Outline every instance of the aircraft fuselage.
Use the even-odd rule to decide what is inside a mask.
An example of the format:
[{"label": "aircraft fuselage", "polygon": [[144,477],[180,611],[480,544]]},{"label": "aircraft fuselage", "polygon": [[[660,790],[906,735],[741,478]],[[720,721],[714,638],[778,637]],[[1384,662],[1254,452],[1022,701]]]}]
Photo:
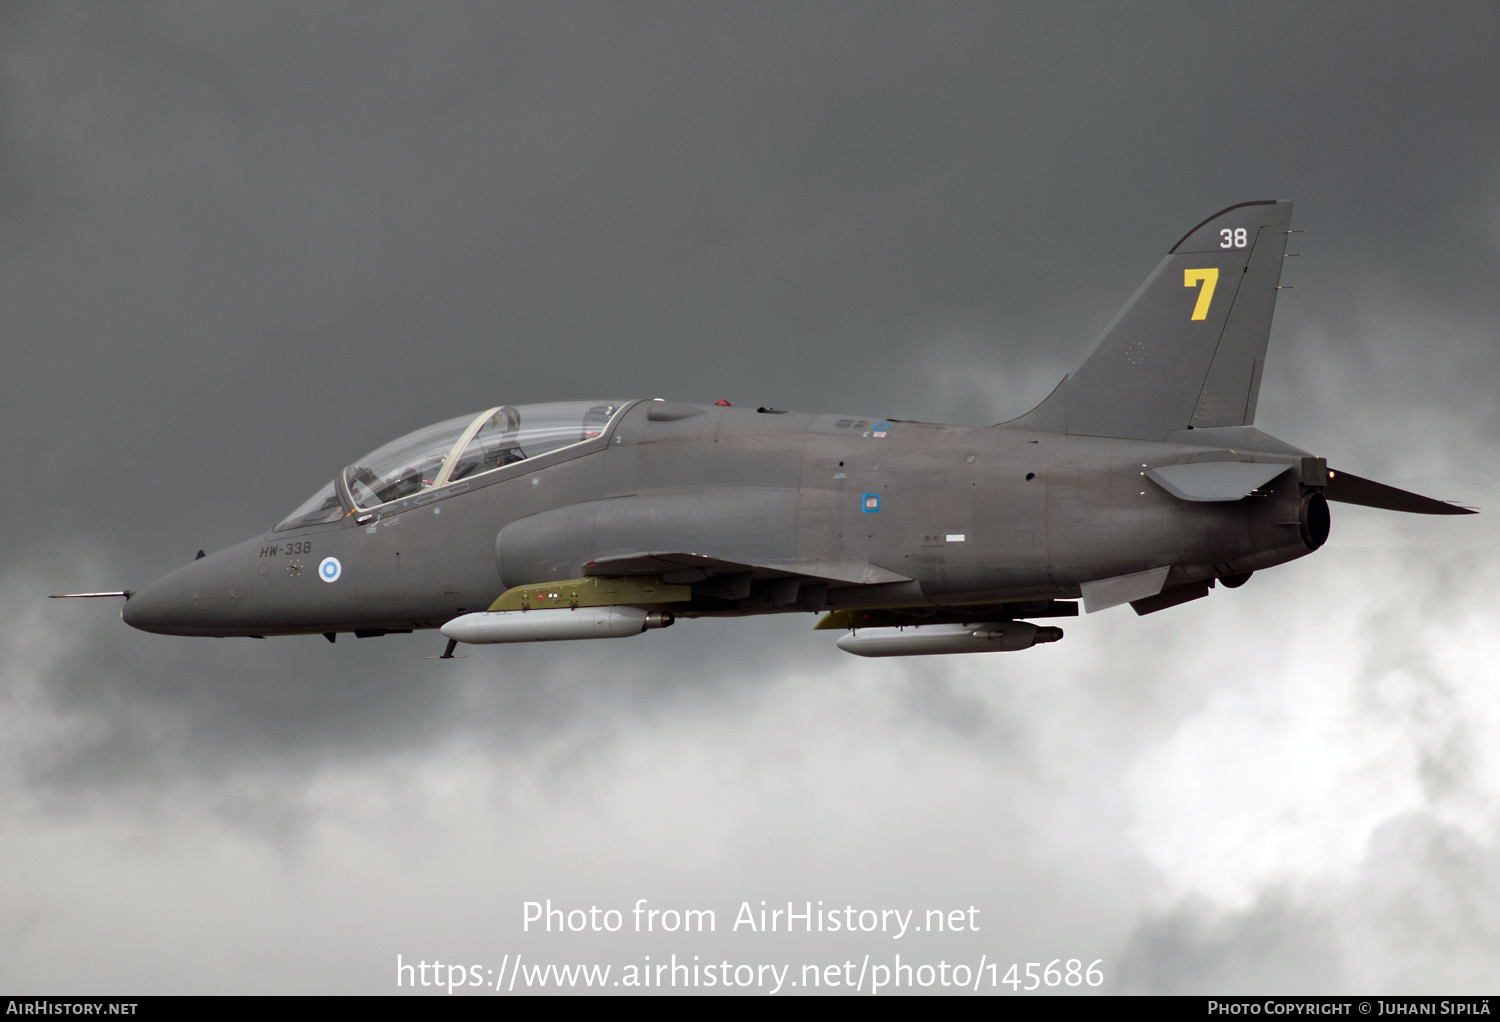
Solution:
[{"label": "aircraft fuselage", "polygon": [[[1304,518],[1303,453],[1250,427],[1177,431],[1161,442],[840,416],[644,401],[626,406],[598,438],[362,512],[357,507],[335,523],[269,532],[190,563],[129,598],[123,617],[137,628],[172,634],[220,636],[399,631],[439,627],[457,616],[483,610],[511,587],[601,574],[652,575],[692,587],[692,599],[669,608],[679,617],[875,608],[970,607],[1078,598],[1083,584],[1169,566],[1165,587],[1244,574],[1297,558],[1313,549]],[[1151,468],[1205,461],[1273,463],[1286,470],[1244,500],[1208,502],[1179,499],[1144,475]],[[702,563],[653,564],[652,552],[702,555]]]}]

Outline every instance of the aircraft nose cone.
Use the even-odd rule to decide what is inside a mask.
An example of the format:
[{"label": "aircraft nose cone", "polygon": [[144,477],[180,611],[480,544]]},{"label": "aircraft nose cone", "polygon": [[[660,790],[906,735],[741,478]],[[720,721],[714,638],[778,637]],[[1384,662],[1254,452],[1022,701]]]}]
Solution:
[{"label": "aircraft nose cone", "polygon": [[246,615],[247,596],[245,551],[233,548],[192,562],[134,593],[126,602],[121,612],[123,622],[140,630],[163,634],[188,635],[215,635],[242,634],[241,619]]},{"label": "aircraft nose cone", "polygon": [[132,594],[126,601],[121,612],[122,619],[127,625],[145,631],[166,634],[175,634],[191,620],[193,605],[190,592],[184,592],[179,570]]}]

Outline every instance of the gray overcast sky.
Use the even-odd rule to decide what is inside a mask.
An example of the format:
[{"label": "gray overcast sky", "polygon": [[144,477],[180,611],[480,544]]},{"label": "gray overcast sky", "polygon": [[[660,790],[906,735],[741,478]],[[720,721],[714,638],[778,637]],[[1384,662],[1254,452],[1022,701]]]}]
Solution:
[{"label": "gray overcast sky", "polygon": [[[697,622],[624,643],[478,650],[465,662],[432,665],[433,634],[354,642],[169,639],[130,632],[110,605],[40,601],[50,591],[141,585],[192,556],[262,531],[357,456],[414,427],[501,402],[656,396],[985,424],[1021,413],[1046,394],[1179,235],[1218,208],[1251,198],[1292,198],[1300,228],[1278,310],[1257,424],[1354,472],[1497,509],[1500,358],[1500,12],[1491,4],[10,4],[0,7],[0,279],[7,371],[0,375],[0,466],[11,483],[0,582],[0,988],[34,991],[391,991],[396,955],[497,966],[503,954],[619,963],[674,953],[796,963],[902,951],[921,960],[1105,960],[1106,989],[1137,991],[1488,991],[1500,942],[1500,695],[1495,513],[1460,521],[1411,519],[1337,506],[1330,546],[1235,591],[1143,620],[1121,610],[1077,621],[1063,643],[1013,655],[869,663],[841,655],[804,620]],[[742,900],[908,908],[980,906],[981,934],[851,940],[723,933]],[[519,931],[522,901],[716,908],[722,932],[694,941],[630,934],[541,938]]]}]

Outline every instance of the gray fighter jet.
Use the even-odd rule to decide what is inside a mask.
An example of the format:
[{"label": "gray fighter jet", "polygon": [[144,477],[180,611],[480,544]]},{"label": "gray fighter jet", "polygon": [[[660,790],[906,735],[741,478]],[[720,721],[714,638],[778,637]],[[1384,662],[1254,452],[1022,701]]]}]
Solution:
[{"label": "gray fighter jet", "polygon": [[358,460],[265,534],[196,560],[139,591],[97,595],[125,596],[123,620],[149,632],[198,636],[377,635],[436,627],[455,644],[622,637],[670,625],[676,618],[816,612],[844,650],[866,656],[1017,650],[1062,638],[1062,630],[1035,622],[1128,603],[1142,615],[1204,597],[1320,548],[1330,534],[1329,500],[1422,514],[1468,514],[1471,510],[1331,469],[1319,458],[1252,427],[1290,226],[1291,202],[1263,201],[1229,206],[1181,238],[1050,397],[1019,419],[983,427],[658,400],[502,405],[442,422],[393,441]]}]

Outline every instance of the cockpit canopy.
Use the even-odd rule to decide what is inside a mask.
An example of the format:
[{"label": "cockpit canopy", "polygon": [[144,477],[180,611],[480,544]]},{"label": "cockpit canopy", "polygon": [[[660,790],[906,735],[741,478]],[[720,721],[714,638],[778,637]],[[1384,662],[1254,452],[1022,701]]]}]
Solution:
[{"label": "cockpit canopy", "polygon": [[506,405],[431,425],[386,444],[343,470],[341,479],[354,507],[346,507],[335,479],[276,526],[275,531],[335,522],[352,510],[368,510],[421,491],[483,474],[531,458],[600,437],[625,401],[604,402],[567,402],[512,406]]}]

